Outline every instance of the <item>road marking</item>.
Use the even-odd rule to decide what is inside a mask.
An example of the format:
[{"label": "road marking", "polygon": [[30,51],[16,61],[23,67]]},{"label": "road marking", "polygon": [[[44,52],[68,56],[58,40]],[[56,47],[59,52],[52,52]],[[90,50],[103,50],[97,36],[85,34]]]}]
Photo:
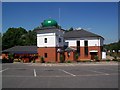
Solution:
[{"label": "road marking", "polygon": [[38,76],[36,74],[36,70],[34,68],[34,77]]},{"label": "road marking", "polygon": [[116,71],[120,71],[118,68],[116,69],[103,69],[106,70]]},{"label": "road marking", "polygon": [[111,75],[107,73],[106,73],[93,70],[89,70],[92,72],[94,72],[106,75]]},{"label": "road marking", "polygon": [[0,71],[1,72],[8,70],[8,68],[5,69]]},{"label": "road marking", "polygon": [[[87,75],[76,75],[76,77],[86,77],[99,76],[105,76],[105,74],[89,74]],[[17,77],[24,78],[25,77],[26,78],[27,77],[32,78],[34,76],[22,76],[10,75],[4,75],[0,76],[1,77],[15,77],[13,78]],[[70,75],[62,75],[64,76],[58,75],[60,76],[57,75],[55,76],[35,76],[38,77],[44,77],[42,78],[46,77],[44,78],[51,77],[52,78],[56,77],[60,78],[58,77],[74,77]],[[116,73],[112,73],[114,74],[109,74],[112,75],[119,75]]]},{"label": "road marking", "polygon": [[61,69],[59,69],[59,70],[64,72],[70,75],[75,76],[77,76],[73,74]]}]

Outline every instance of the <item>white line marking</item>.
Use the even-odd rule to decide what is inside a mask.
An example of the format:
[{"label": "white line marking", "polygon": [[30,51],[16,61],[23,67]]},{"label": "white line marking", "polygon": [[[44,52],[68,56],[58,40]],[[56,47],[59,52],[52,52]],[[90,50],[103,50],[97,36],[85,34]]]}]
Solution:
[{"label": "white line marking", "polygon": [[8,68],[5,69],[0,71],[1,72],[8,70]]},{"label": "white line marking", "polygon": [[[85,77],[98,76],[104,76],[106,74],[89,74],[87,75],[76,75],[76,77]],[[32,76],[22,76],[10,75],[4,75],[0,76],[1,77],[21,77],[19,78],[24,77],[22,78],[26,77],[24,78],[28,77],[31,78],[29,77],[34,77]],[[38,77],[47,77],[45,78],[49,77],[54,78],[55,77],[59,77],[57,78],[62,77],[74,77],[72,76],[68,75],[70,76],[66,75],[60,76],[62,75],[58,76],[59,75],[56,76],[35,76]],[[112,75],[119,75],[116,73],[112,73],[114,74],[109,74]]]},{"label": "white line marking", "polygon": [[106,75],[110,75],[110,74],[102,72],[91,70],[89,71],[99,73]]},{"label": "white line marking", "polygon": [[59,70],[64,72],[70,75],[75,76],[77,76],[73,74],[61,69],[59,69]]},{"label": "white line marking", "polygon": [[34,77],[38,76],[36,74],[36,70],[34,68]]},{"label": "white line marking", "polygon": [[106,70],[116,71],[120,71],[117,69],[103,69]]}]

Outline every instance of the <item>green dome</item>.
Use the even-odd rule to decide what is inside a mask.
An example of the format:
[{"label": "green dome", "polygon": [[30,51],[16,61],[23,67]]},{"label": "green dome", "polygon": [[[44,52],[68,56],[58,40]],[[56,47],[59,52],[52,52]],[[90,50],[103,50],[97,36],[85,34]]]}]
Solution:
[{"label": "green dome", "polygon": [[48,20],[44,20],[44,22],[42,24],[43,28],[44,27],[57,26],[58,25],[56,21],[52,19],[46,19]]}]

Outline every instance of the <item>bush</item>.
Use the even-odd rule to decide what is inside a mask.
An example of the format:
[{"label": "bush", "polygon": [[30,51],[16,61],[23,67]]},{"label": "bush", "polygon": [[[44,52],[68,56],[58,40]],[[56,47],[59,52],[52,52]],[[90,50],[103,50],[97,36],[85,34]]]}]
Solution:
[{"label": "bush", "polygon": [[33,60],[33,63],[35,63],[35,60]]},{"label": "bush", "polygon": [[100,60],[99,61],[98,56],[96,56],[94,57],[95,61],[99,62]]},{"label": "bush", "polygon": [[113,59],[113,61],[116,61],[120,62],[120,59]]},{"label": "bush", "polygon": [[86,62],[88,61],[83,60],[85,61],[81,61],[85,63]]},{"label": "bush", "polygon": [[120,62],[120,59],[118,59],[118,62]]},{"label": "bush", "polygon": [[108,62],[111,60],[109,59],[105,60]]},{"label": "bush", "polygon": [[114,59],[116,60],[117,59],[117,55],[113,55]]},{"label": "bush", "polygon": [[12,54],[8,54],[8,58],[9,60],[13,60],[14,59],[14,55]]},{"label": "bush", "polygon": [[2,63],[13,63],[13,61],[14,60],[10,59],[3,58],[2,61]]},{"label": "bush", "polygon": [[65,60],[64,59],[63,55],[60,55],[60,63],[64,63]]},{"label": "bush", "polygon": [[77,52],[75,55],[75,59],[78,60],[79,56],[79,54]]},{"label": "bush", "polygon": [[68,62],[67,60],[67,63],[71,63],[70,59]]},{"label": "bush", "polygon": [[44,57],[41,57],[41,63],[45,63]]}]

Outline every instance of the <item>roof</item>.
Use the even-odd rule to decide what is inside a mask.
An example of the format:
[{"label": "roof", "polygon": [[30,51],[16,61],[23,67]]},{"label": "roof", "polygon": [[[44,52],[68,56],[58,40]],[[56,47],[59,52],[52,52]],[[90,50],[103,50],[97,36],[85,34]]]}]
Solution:
[{"label": "roof", "polygon": [[7,52],[10,53],[23,54],[36,54],[37,52],[37,46],[15,46],[13,47],[2,51],[3,53]]},{"label": "roof", "polygon": [[65,31],[63,29],[59,29],[54,27],[42,27],[44,28],[36,29],[35,32],[40,33],[51,33],[55,32],[55,33],[59,31]]},{"label": "roof", "polygon": [[76,30],[70,31],[65,33],[64,36],[65,39],[72,38],[78,38],[91,37],[102,37],[104,39],[102,36],[95,34],[91,32],[87,31],[83,29],[79,29],[81,30]]},{"label": "roof", "polygon": [[67,47],[65,50],[65,51],[70,52],[71,51],[75,51],[76,49],[75,48]]}]

